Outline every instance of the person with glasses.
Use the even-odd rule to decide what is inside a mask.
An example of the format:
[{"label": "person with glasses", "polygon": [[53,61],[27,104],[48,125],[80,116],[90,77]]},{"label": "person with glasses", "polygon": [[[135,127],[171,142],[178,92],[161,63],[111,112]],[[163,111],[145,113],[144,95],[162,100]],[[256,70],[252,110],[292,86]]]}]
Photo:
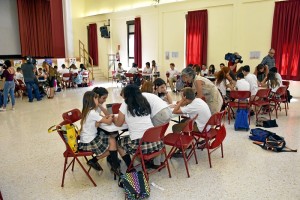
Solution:
[{"label": "person with glasses", "polygon": [[262,66],[267,66],[269,70],[274,67],[275,67],[275,59],[274,57],[275,51],[272,47],[269,51],[267,56],[265,56],[260,64],[264,65]]}]

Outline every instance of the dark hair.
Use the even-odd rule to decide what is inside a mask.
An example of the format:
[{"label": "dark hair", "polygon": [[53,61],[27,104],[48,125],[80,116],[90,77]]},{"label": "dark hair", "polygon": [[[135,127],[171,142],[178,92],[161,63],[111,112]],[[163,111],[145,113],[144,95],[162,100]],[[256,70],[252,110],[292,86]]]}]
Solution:
[{"label": "dark hair", "polygon": [[149,66],[150,68],[150,62],[146,62],[146,66]]},{"label": "dark hair", "polygon": [[81,63],[80,66],[81,71],[82,70],[86,70],[86,66],[85,68],[84,64]]},{"label": "dark hair", "polygon": [[[155,91],[159,86],[164,85],[166,85],[166,83],[163,79],[159,78],[156,78],[154,82],[153,81],[154,89]],[[163,93],[158,93],[158,96],[161,97],[165,96],[167,94]]]},{"label": "dark hair", "polygon": [[11,61],[9,60],[5,60],[4,64],[5,64],[7,68],[12,66],[11,63]]},{"label": "dark hair", "polygon": [[280,84],[277,79],[274,72],[269,72],[267,76],[267,80],[269,81],[269,85],[271,88],[275,88],[276,86],[280,86]]},{"label": "dark hair", "polygon": [[133,84],[128,84],[124,89],[124,94],[125,102],[127,105],[127,109],[128,111],[133,117],[138,116],[147,116],[147,115],[151,114],[151,108],[149,103],[146,98],[142,95],[140,89],[139,91],[139,87]]},{"label": "dark hair", "polygon": [[269,71],[271,72],[278,73],[278,71],[276,67],[272,67]]},{"label": "dark hair", "polygon": [[249,65],[245,65],[245,67],[244,65],[242,70],[246,72],[250,72],[250,66]]},{"label": "dark hair", "polygon": [[[216,73],[215,72],[215,67],[212,63],[209,67],[209,72],[212,74]],[[210,68],[211,68],[211,69],[210,70]]]},{"label": "dark hair", "polygon": [[192,65],[191,63],[186,66],[192,68],[193,67],[193,63]]},{"label": "dark hair", "polygon": [[136,63],[132,63],[132,67],[136,68],[137,66],[137,64]]},{"label": "dark hair", "polygon": [[237,75],[237,78],[243,79],[241,78],[244,78],[244,74],[242,73],[237,73],[236,77]]},{"label": "dark hair", "polygon": [[66,67],[65,64],[63,64],[60,66],[64,69]]},{"label": "dark hair", "polygon": [[220,66],[225,66],[225,64],[224,63],[220,63]]},{"label": "dark hair", "polygon": [[170,66],[174,66],[175,68],[175,64],[174,63],[170,63]]},{"label": "dark hair", "polygon": [[264,65],[263,64],[259,64],[258,66],[257,64],[257,71],[258,71],[264,68]]},{"label": "dark hair", "polygon": [[105,95],[108,95],[108,93],[107,89],[106,89],[102,87],[95,87],[92,91],[99,95],[99,97],[101,97]]},{"label": "dark hair", "polygon": [[17,72],[21,71],[21,67],[17,67]]}]

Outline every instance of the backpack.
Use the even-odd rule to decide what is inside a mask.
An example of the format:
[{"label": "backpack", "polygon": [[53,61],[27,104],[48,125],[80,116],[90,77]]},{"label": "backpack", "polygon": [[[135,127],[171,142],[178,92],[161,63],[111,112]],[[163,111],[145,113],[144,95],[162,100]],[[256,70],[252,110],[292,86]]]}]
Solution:
[{"label": "backpack", "polygon": [[251,135],[248,137],[252,140],[261,142],[265,142],[265,141],[269,134],[275,134],[275,133],[259,128],[254,128],[256,129],[251,129],[250,132]]},{"label": "backpack", "polygon": [[248,111],[249,113],[248,109],[238,109],[236,113],[236,116],[234,126],[235,131],[240,130],[244,130],[248,131],[249,130],[248,115]]},{"label": "backpack", "polygon": [[266,136],[264,141],[262,142],[257,142],[259,141],[253,142],[253,143],[259,146],[263,149],[275,152],[297,152],[297,148],[296,150],[291,149],[287,147],[286,148],[286,143],[283,137],[280,136],[275,134],[276,133],[269,132],[267,136]]},{"label": "backpack", "polygon": [[270,128],[274,127],[278,127],[276,120],[277,119],[269,120],[264,117],[262,117],[260,118],[256,121],[256,126],[259,127]]},{"label": "backpack", "polygon": [[132,200],[138,200],[146,198],[150,196],[150,189],[149,184],[143,172],[139,171],[137,172],[132,172],[121,175],[122,182],[124,189],[125,195],[125,199]]}]

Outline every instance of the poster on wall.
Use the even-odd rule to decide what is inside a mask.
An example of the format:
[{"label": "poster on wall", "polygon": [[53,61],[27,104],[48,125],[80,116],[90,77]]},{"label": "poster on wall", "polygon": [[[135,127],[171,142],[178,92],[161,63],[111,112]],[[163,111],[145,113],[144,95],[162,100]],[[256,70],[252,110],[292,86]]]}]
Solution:
[{"label": "poster on wall", "polygon": [[250,54],[250,59],[260,59],[260,51],[251,51]]},{"label": "poster on wall", "polygon": [[69,58],[69,65],[73,65],[72,64],[76,65],[76,58]]},{"label": "poster on wall", "polygon": [[22,63],[22,60],[14,60],[14,67],[21,67]]},{"label": "poster on wall", "polygon": [[172,52],[172,58],[178,58],[178,52]]}]

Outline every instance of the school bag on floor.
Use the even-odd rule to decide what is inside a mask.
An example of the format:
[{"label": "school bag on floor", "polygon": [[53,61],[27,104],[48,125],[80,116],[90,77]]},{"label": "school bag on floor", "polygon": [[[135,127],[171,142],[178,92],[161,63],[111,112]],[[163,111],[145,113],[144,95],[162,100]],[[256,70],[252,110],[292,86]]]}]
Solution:
[{"label": "school bag on floor", "polygon": [[234,125],[234,129],[237,131],[238,130],[244,130],[248,131],[249,130],[248,115],[248,111],[249,113],[248,109],[241,109],[239,108],[236,113],[235,121]]},{"label": "school bag on floor", "polygon": [[261,147],[262,149],[271,151],[276,152],[297,152],[297,150],[289,149],[291,148],[286,147],[286,143],[283,137],[280,136],[275,133],[262,129],[256,128],[258,129],[252,129],[250,133],[253,135],[248,137],[252,140],[256,140],[253,143]]},{"label": "school bag on floor", "polygon": [[147,198],[150,196],[150,189],[149,184],[143,172],[139,171],[138,172],[134,172],[126,173],[123,175],[121,175],[122,182],[124,189],[125,195],[125,199],[132,200],[139,200]]}]

